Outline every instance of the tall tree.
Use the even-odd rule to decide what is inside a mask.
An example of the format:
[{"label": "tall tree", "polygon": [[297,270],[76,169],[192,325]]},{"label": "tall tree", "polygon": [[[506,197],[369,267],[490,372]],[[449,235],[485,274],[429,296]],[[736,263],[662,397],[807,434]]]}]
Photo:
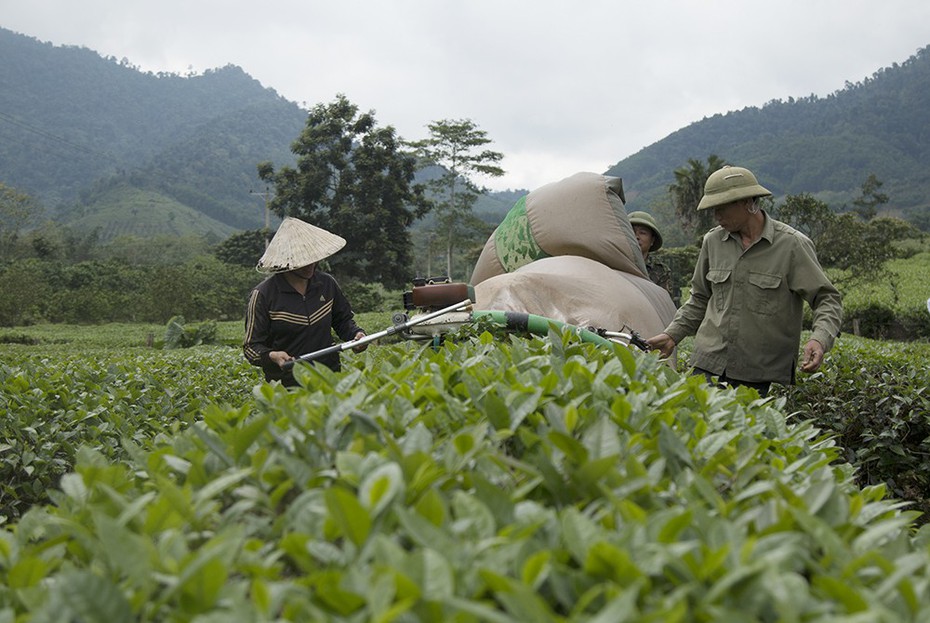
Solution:
[{"label": "tall tree", "polygon": [[888,262],[901,254],[894,242],[901,240],[920,237],[920,232],[911,224],[899,219],[886,217],[874,218],[866,221],[851,212],[837,214],[826,203],[815,198],[808,193],[786,196],[783,204],[773,211],[777,218],[791,225],[810,237],[817,249],[818,259],[824,267],[836,269],[830,276],[840,290],[847,290],[861,283],[874,282],[884,282],[891,288],[893,295],[897,297],[898,276],[888,268]]},{"label": "tall tree", "polygon": [[697,207],[703,195],[705,183],[711,174],[726,165],[726,161],[713,154],[708,157],[706,165],[699,160],[693,158],[688,160],[687,166],[681,167],[674,171],[675,183],[668,187],[674,207],[676,216],[684,231],[690,238],[700,238],[704,232],[713,226],[713,211],[698,211]]},{"label": "tall tree", "polygon": [[476,184],[472,177],[478,175],[498,178],[506,172],[497,164],[504,158],[502,153],[482,148],[493,141],[471,120],[444,120],[431,122],[428,126],[430,137],[412,144],[421,158],[421,165],[440,167],[442,172],[438,177],[427,182],[427,188],[432,191],[437,232],[443,239],[446,249],[446,274],[451,278],[453,274],[453,254],[459,242],[473,239],[476,234],[484,233],[485,224],[474,216],[473,209],[476,200],[484,190]]},{"label": "tall tree", "polygon": [[332,271],[339,279],[352,279],[401,288],[411,277],[412,253],[409,226],[429,210],[421,185],[413,183],[417,160],[415,153],[406,149],[392,126],[378,127],[373,111],[359,113],[358,107],[341,94],[331,103],[317,105],[310,111],[305,128],[291,148],[297,159],[296,168],[284,167],[276,171],[270,162],[258,164],[258,174],[261,179],[274,185],[275,190],[269,208],[280,217],[295,216],[347,239],[346,248],[327,260]]},{"label": "tall tree", "polygon": [[31,222],[35,222],[41,211],[39,204],[30,196],[0,182],[0,260],[11,259],[15,256],[20,234],[24,227]]},{"label": "tall tree", "polygon": [[797,195],[788,195],[785,199],[783,204],[774,211],[774,217],[792,226],[808,236],[816,243],[821,240],[825,232],[836,221],[836,215],[828,204],[815,198],[807,192]]},{"label": "tall tree", "polygon": [[234,234],[217,245],[213,250],[213,255],[224,263],[241,266],[254,267],[258,258],[262,255],[267,246],[266,242],[269,236],[269,231],[265,228],[255,230],[248,230]]},{"label": "tall tree", "polygon": [[874,174],[870,174],[863,183],[860,190],[860,195],[853,201],[854,211],[866,221],[870,220],[876,216],[879,207],[889,202],[889,197],[880,191],[883,184]]}]

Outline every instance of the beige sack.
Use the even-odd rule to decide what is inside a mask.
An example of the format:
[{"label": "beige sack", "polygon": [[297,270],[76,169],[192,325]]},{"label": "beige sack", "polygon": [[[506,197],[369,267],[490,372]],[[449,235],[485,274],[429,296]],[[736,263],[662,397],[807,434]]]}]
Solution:
[{"label": "beige sack", "polygon": [[599,262],[583,257],[565,255],[535,261],[512,272],[491,277],[475,285],[476,308],[484,310],[517,311],[534,314],[582,327],[592,326],[610,331],[627,332],[634,330],[644,338],[652,337],[662,332],[675,315],[676,309],[667,291],[645,278],[610,268]]},{"label": "beige sack", "polygon": [[471,283],[476,285],[491,277],[516,270],[525,265],[544,258],[570,255],[594,260],[612,269],[645,278],[647,274],[644,262],[624,206],[622,182],[619,178],[586,172],[581,172],[559,181],[542,186],[518,200],[486,243],[473,271]]}]

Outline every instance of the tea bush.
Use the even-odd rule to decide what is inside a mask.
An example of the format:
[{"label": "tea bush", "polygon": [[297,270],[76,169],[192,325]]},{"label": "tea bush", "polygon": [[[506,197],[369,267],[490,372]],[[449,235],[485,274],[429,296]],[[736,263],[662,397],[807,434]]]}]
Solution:
[{"label": "tea bush", "polygon": [[7,350],[0,365],[0,458],[0,519],[15,519],[33,505],[47,503],[49,490],[57,486],[61,475],[73,469],[79,447],[91,447],[105,459],[118,462],[127,460],[129,451],[138,448],[149,449],[157,439],[168,438],[187,427],[211,401],[234,405],[242,404],[260,376],[229,348],[200,349],[179,352],[147,351],[132,353],[108,351],[51,356],[31,349]]},{"label": "tea bush", "polygon": [[[611,353],[558,334],[542,339],[497,340],[487,333],[437,349],[405,343],[379,347],[345,360],[343,373],[302,366],[296,371],[303,389],[259,383],[249,399],[225,406],[204,403],[188,422],[111,460],[102,444],[77,450],[75,467],[49,492],[53,503],[34,507],[0,534],[0,618],[38,621],[617,621],[926,621],[930,615],[930,529],[915,530],[913,515],[884,497],[884,486],[859,488],[834,442],[807,422],[786,423],[785,398],[763,401],[751,390],[718,390],[617,345]],[[142,408],[158,430],[164,407],[153,400]]]},{"label": "tea bush", "polygon": [[167,349],[186,348],[203,345],[213,344],[217,343],[217,323],[211,320],[188,326],[183,316],[174,316],[168,323],[165,329],[163,347]]},{"label": "tea bush", "polygon": [[[930,253],[925,251],[906,258],[892,260],[888,265],[888,274],[882,280],[871,283],[856,283],[855,287],[844,290],[844,332],[851,333],[857,323],[860,336],[876,339],[923,340],[930,339],[930,315],[927,308],[927,300],[930,295]],[[842,277],[843,273],[831,271],[831,275]]]},{"label": "tea bush", "polygon": [[930,365],[928,361],[930,346],[918,343],[882,342],[843,336],[830,353],[820,372],[802,379],[798,385],[786,389],[787,409],[797,412],[798,417],[811,420],[816,426],[833,433],[843,452],[843,458],[856,466],[856,480],[862,486],[885,483],[894,496],[912,501],[916,507],[930,517],[930,391]]}]

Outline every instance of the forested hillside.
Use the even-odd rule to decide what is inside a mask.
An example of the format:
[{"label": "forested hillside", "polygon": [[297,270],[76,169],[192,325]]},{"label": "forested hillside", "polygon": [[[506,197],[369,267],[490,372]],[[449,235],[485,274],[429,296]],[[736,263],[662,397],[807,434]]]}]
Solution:
[{"label": "forested hillside", "polygon": [[240,67],[229,66],[194,76],[143,73],[124,62],[103,58],[87,48],[53,46],[0,28],[0,143],[0,181],[38,198],[54,219],[90,228],[100,226],[122,232],[132,230],[133,214],[114,214],[110,208],[121,192],[159,195],[158,205],[180,204],[200,216],[200,223],[189,229],[171,212],[160,214],[161,231],[183,234],[209,230],[223,237],[234,230],[258,227],[263,223],[262,199],[248,193],[259,184],[255,165],[262,160],[291,161],[289,146],[304,125],[306,112],[248,76]]},{"label": "forested hillside", "polygon": [[930,230],[930,107],[930,47],[925,47],[901,64],[879,70],[870,77],[825,97],[811,96],[772,101],[759,108],[748,108],[699,120],[612,166],[607,173],[623,177],[630,209],[652,209],[668,219],[667,187],[675,182],[674,170],[686,165],[689,158],[705,161],[712,153],[729,162],[749,167],[776,196],[809,192],[837,209],[851,202],[870,173],[883,182],[882,190],[890,199],[886,209]]},{"label": "forested hillside", "polygon": [[[0,27],[0,182],[40,199],[48,217],[88,231],[98,229],[103,239],[125,233],[227,236],[232,232],[263,226],[263,200],[249,190],[264,191],[255,171],[257,163],[269,160],[279,166],[293,162],[290,146],[304,127],[307,111],[254,80],[239,67],[229,66],[190,76],[143,73],[126,61],[103,57],[86,48],[54,45]],[[930,230],[930,109],[930,48],[924,48],[908,59],[825,97],[786,95],[787,99],[702,119],[617,162],[606,173],[623,177],[629,208],[653,211],[664,228],[677,228],[667,191],[676,169],[714,154],[727,161],[750,167],[777,196],[809,192],[838,209],[851,202],[866,178],[874,173],[890,200],[884,209]],[[475,207],[485,221],[500,220],[523,190],[487,195]],[[391,125],[391,119],[377,119],[381,125]]]}]

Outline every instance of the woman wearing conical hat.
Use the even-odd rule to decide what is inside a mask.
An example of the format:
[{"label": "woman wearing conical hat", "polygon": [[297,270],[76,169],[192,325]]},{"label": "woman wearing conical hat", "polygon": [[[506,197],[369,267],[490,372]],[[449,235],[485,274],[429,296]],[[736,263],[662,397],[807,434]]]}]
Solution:
[{"label": "woman wearing conical hat", "polygon": [[[356,323],[351,306],[333,276],[317,269],[318,263],[341,249],[347,243],[343,238],[293,217],[286,217],[257,264],[257,270],[271,275],[251,291],[247,304],[243,350],[248,363],[262,368],[267,381],[277,380],[290,387],[297,384],[287,363],[296,357],[332,346],[332,331],[345,341],[358,340],[366,335]],[[316,360],[336,371],[340,369],[339,352]]]}]

